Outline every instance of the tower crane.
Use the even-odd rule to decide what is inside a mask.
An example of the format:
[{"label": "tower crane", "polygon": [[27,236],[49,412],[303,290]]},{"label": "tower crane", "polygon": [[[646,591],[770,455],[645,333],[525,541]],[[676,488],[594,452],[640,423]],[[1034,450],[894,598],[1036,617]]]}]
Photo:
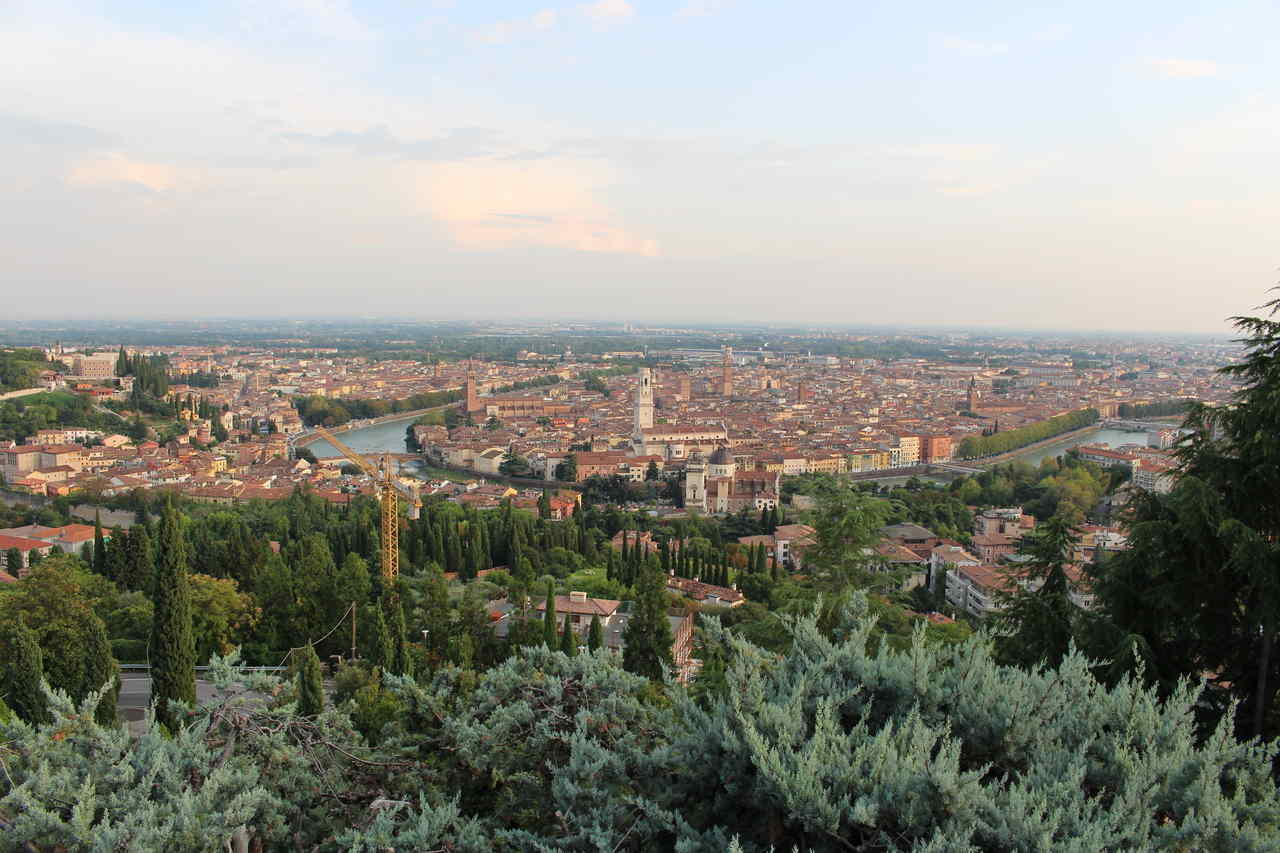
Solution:
[{"label": "tower crane", "polygon": [[412,520],[419,518],[422,503],[416,488],[403,485],[391,471],[389,457],[385,454],[380,457],[377,465],[342,442],[331,432],[322,426],[315,426],[316,431],[373,480],[377,491],[381,520],[381,568],[384,580],[392,590],[399,573],[399,500],[402,495],[408,505],[408,517]]}]

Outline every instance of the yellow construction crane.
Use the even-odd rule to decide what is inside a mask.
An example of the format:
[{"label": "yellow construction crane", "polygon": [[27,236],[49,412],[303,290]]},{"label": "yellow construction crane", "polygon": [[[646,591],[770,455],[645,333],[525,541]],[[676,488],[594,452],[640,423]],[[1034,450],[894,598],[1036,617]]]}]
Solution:
[{"label": "yellow construction crane", "polygon": [[381,519],[381,570],[389,589],[393,589],[399,570],[399,498],[402,494],[408,504],[408,517],[415,520],[419,517],[422,504],[416,489],[401,484],[391,470],[389,457],[383,454],[376,466],[364,456],[355,451],[322,426],[315,426],[316,432],[372,478],[377,490]]}]

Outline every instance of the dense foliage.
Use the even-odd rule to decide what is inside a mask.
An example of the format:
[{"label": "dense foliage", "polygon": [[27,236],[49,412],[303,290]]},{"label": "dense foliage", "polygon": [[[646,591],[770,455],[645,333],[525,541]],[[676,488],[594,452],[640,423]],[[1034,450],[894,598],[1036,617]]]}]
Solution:
[{"label": "dense foliage", "polygon": [[1089,408],[1068,413],[1013,429],[984,436],[972,436],[964,439],[956,449],[955,456],[960,459],[972,459],[990,456],[1018,449],[1097,422],[1100,416],[1095,409]]},{"label": "dense foliage", "polygon": [[463,396],[460,391],[451,390],[418,394],[402,399],[334,399],[317,395],[298,397],[294,399],[294,403],[304,424],[311,426],[319,425],[330,427],[342,425],[353,419],[366,419],[441,406],[458,401]]},{"label": "dense foliage", "polygon": [[38,349],[15,349],[13,350],[0,350],[0,393],[9,391],[33,388],[39,386],[40,372],[46,370],[59,370],[65,372],[65,366],[59,363],[48,361],[43,351]]},{"label": "dense foliage", "polygon": [[1093,677],[1088,661],[1073,652],[1056,668],[1025,670],[997,665],[984,641],[938,648],[918,633],[905,651],[870,643],[874,625],[865,597],[855,597],[826,630],[813,615],[784,620],[791,647],[780,657],[708,624],[711,635],[730,649],[723,689],[694,697],[674,683],[659,685],[624,671],[608,651],[573,656],[535,645],[479,676],[450,666],[426,681],[390,678],[383,687],[393,707],[375,741],[361,736],[351,721],[352,701],[316,716],[300,716],[292,688],[217,663],[212,678],[222,690],[169,739],[153,725],[137,740],[89,721],[92,696],[79,711],[58,693],[49,698],[55,719],[34,728],[15,717],[0,725],[6,776],[0,782],[0,810],[8,837],[75,849],[163,849],[183,852],[257,840],[265,850],[508,850],[725,851],[968,851],[1275,850],[1280,803],[1269,769],[1276,749],[1234,740],[1226,720],[1201,743],[1193,723],[1198,689],[1183,683],[1166,701],[1130,678],[1108,689]]},{"label": "dense foliage", "polygon": [[89,398],[66,392],[46,392],[0,402],[0,440],[13,440],[19,442],[40,430],[61,427],[81,427],[98,430],[108,433],[124,431],[126,426],[118,417],[95,409]]}]

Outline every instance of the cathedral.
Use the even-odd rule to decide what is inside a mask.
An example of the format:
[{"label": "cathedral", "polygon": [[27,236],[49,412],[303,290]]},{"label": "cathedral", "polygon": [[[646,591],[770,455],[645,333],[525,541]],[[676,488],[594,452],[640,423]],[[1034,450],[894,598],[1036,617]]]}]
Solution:
[{"label": "cathedral", "polygon": [[734,513],[744,508],[751,510],[771,509],[779,503],[781,473],[776,471],[739,471],[729,448],[723,444],[706,458],[697,450],[691,454],[686,465],[685,508],[714,513]]}]

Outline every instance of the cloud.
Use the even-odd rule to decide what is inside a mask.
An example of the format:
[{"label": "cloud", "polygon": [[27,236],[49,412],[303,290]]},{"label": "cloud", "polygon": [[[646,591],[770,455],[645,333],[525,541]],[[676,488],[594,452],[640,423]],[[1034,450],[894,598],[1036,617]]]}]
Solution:
[{"label": "cloud", "polygon": [[475,34],[477,40],[486,44],[504,44],[514,40],[554,29],[560,14],[554,9],[545,8],[530,16],[500,20],[486,30]]},{"label": "cloud", "polygon": [[627,20],[635,16],[634,8],[625,0],[599,0],[594,3],[580,5],[578,9],[585,15],[598,25],[606,26]]},{"label": "cloud", "polygon": [[990,42],[978,41],[952,35],[945,35],[940,38],[941,45],[946,49],[958,53],[971,56],[992,56],[1007,53],[1009,49],[1008,44],[1001,42]]},{"label": "cloud", "polygon": [[405,140],[395,137],[383,125],[363,131],[336,131],[326,134],[286,133],[281,136],[287,141],[335,149],[341,149],[361,154],[400,156],[408,159],[429,160],[451,160],[498,155],[507,150],[498,132],[487,128],[460,128],[452,129],[437,137],[417,140]]},{"label": "cloud", "polygon": [[167,164],[136,160],[119,153],[85,159],[73,164],[65,176],[68,185],[82,188],[124,186],[141,187],[156,193],[161,193],[192,185],[197,181],[197,176],[190,171]]},{"label": "cloud", "polygon": [[442,225],[454,242],[462,248],[484,251],[534,247],[562,249],[582,252],[657,256],[657,241],[637,234],[618,222],[616,215],[597,200],[594,188],[608,177],[596,167],[569,161],[512,162],[508,161],[469,161],[415,166],[417,201]]},{"label": "cloud", "polygon": [[277,32],[305,33],[326,40],[353,43],[368,43],[376,40],[377,34],[353,12],[346,0],[241,0],[242,23],[251,30],[264,33]]},{"label": "cloud", "polygon": [[80,149],[101,148],[109,145],[115,140],[111,135],[85,125],[40,119],[22,115],[0,114],[0,138],[8,141],[32,144],[47,148],[51,147]]},{"label": "cloud", "polygon": [[676,12],[676,17],[703,17],[719,12],[730,5],[733,0],[690,0]]},{"label": "cloud", "polygon": [[1220,71],[1218,64],[1212,61],[1204,60],[1169,58],[1148,59],[1146,64],[1160,76],[1168,78],[1199,78],[1217,76]]}]

